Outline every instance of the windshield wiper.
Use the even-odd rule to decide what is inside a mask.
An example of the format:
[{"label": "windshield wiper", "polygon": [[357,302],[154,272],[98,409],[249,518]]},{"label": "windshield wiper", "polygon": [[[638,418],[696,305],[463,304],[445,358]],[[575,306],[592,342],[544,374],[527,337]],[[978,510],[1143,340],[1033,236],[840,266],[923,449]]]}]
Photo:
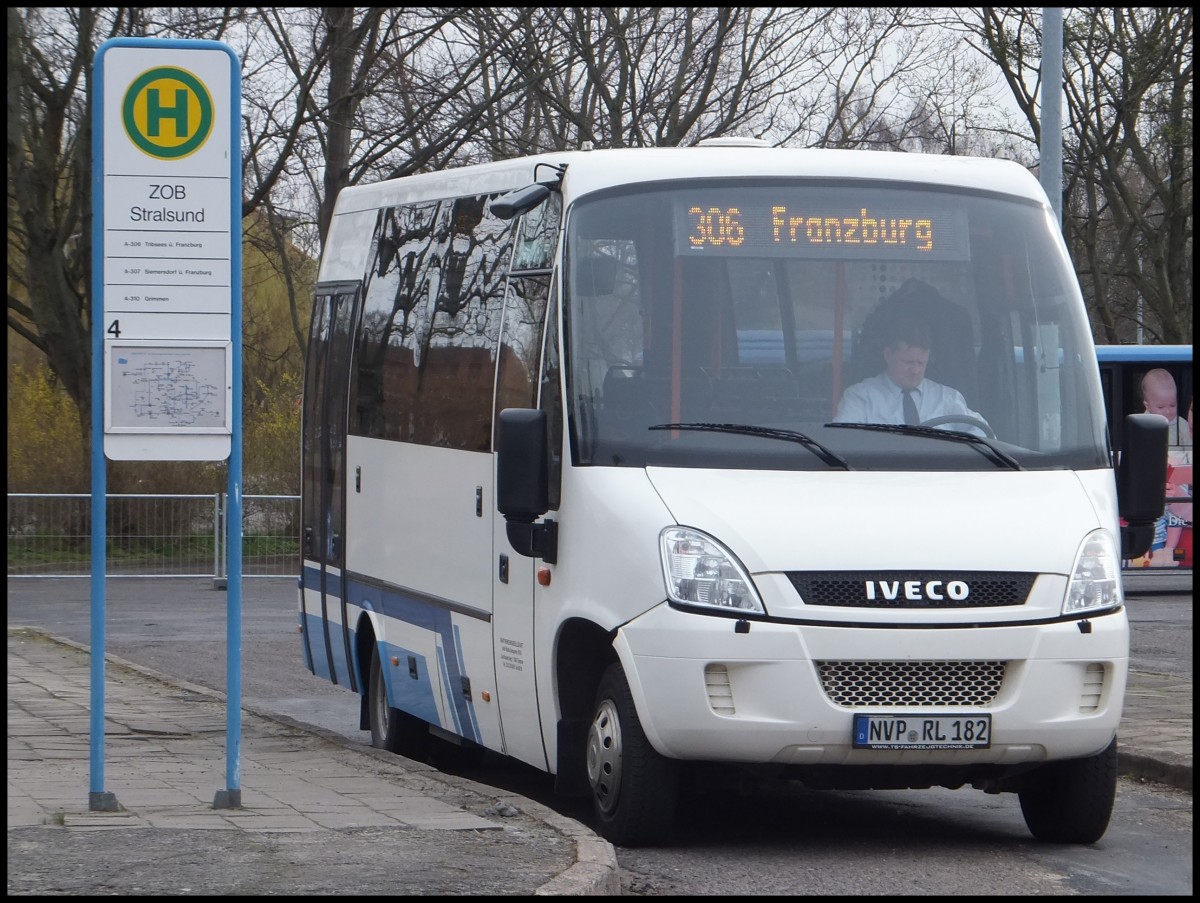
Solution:
[{"label": "windshield wiper", "polygon": [[684,423],[677,422],[652,425],[649,430],[687,430],[721,432],[745,435],[754,435],[798,443],[814,453],[830,466],[849,470],[853,469],[846,460],[806,435],[796,431],[745,424],[700,422]]},{"label": "windshield wiper", "polygon": [[870,430],[928,437],[969,444],[994,463],[1016,470],[1024,469],[1017,460],[985,439],[970,433],[953,430],[944,430],[932,427],[912,425],[842,422],[823,424],[827,428],[840,428]]}]

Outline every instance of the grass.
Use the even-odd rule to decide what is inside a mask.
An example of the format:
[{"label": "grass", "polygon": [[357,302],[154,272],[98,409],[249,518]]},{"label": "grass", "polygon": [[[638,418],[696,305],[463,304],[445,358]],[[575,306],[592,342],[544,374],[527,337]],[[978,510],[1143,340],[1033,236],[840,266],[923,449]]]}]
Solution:
[{"label": "grass", "polygon": [[[107,542],[106,559],[109,563],[127,565],[141,563],[151,565],[182,561],[212,562],[214,555],[214,538],[211,533],[184,537],[110,537]],[[9,535],[7,545],[8,570],[66,566],[86,567],[91,561],[90,537],[47,534]],[[294,556],[299,554],[300,545],[297,537],[260,534],[243,535],[243,558]]]}]

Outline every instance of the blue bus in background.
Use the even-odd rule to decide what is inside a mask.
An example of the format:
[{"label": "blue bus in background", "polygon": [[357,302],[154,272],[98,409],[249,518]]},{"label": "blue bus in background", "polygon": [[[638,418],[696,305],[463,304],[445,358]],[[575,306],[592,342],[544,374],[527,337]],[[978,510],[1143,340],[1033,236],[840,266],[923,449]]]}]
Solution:
[{"label": "blue bus in background", "polygon": [[1128,414],[1145,412],[1160,413],[1169,420],[1169,432],[1166,510],[1156,529],[1152,549],[1141,557],[1123,562],[1125,572],[1144,572],[1148,569],[1192,570],[1192,465],[1193,345],[1097,345],[1096,350],[1113,448],[1121,448],[1123,422]]}]

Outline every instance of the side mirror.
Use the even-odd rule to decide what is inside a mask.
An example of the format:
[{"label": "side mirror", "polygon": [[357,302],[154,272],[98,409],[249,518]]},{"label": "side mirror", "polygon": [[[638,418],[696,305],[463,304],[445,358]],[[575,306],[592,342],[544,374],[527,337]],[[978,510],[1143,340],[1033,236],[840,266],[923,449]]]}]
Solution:
[{"label": "side mirror", "polygon": [[1118,510],[1123,522],[1121,529],[1122,558],[1129,559],[1143,555],[1153,542],[1154,524],[1165,511],[1168,434],[1168,424],[1165,418],[1156,414],[1141,413],[1126,416],[1124,439],[1117,471]]},{"label": "side mirror", "polygon": [[551,191],[551,187],[545,184],[536,182],[523,188],[514,190],[493,201],[490,207],[491,213],[496,217],[507,220],[532,209],[545,201]]},{"label": "side mirror", "polygon": [[497,508],[507,521],[506,532],[510,544],[517,553],[527,557],[541,558],[548,563],[556,563],[557,527],[555,521],[533,522],[549,510],[548,491],[549,455],[547,443],[547,418],[544,410],[511,408],[502,410],[499,415],[496,447],[497,467]]}]

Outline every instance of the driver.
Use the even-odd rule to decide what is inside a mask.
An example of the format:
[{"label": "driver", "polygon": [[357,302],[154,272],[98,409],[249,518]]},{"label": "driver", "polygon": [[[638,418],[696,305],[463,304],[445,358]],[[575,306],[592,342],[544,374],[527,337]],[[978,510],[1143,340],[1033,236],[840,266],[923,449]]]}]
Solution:
[{"label": "driver", "polygon": [[[957,390],[925,378],[925,374],[932,348],[932,333],[924,323],[909,318],[895,321],[883,351],[885,371],[845,389],[834,418],[834,422],[847,422],[918,425],[939,417],[955,415],[986,423],[982,416],[969,408],[962,394]],[[985,436],[985,430],[967,420],[937,424],[941,428]]]}]

